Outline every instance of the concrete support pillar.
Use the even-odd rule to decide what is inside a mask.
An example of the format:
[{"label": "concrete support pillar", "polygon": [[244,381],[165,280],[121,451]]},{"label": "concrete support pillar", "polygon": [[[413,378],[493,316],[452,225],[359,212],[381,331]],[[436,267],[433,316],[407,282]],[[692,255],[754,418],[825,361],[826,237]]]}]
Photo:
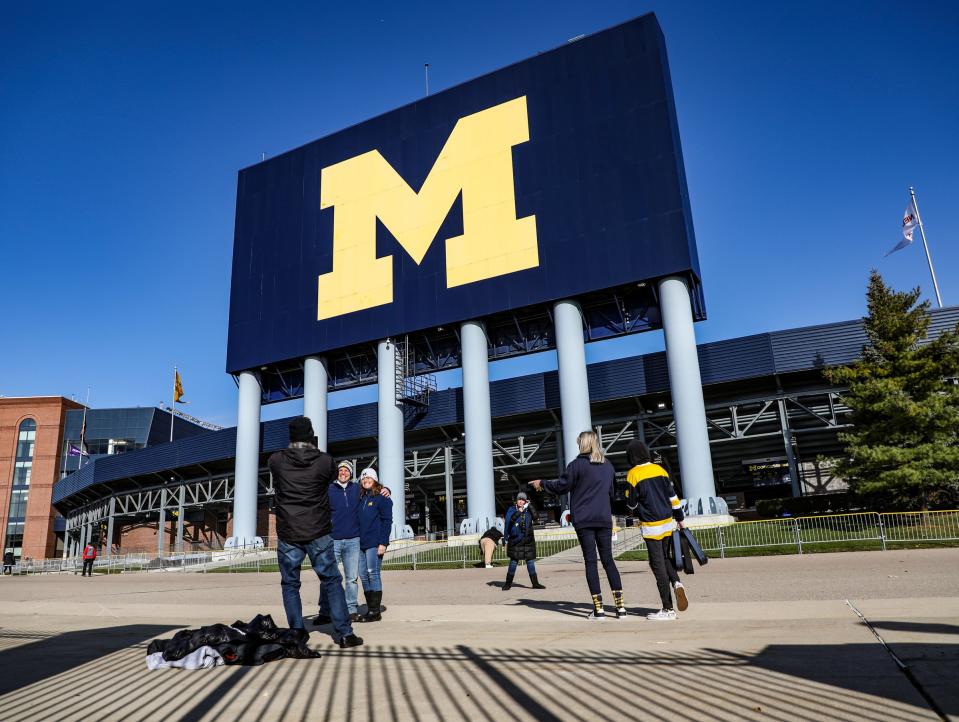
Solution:
[{"label": "concrete support pillar", "polygon": [[467,519],[461,524],[461,534],[482,533],[496,524],[496,516],[492,454],[492,436],[488,360],[488,343],[484,325],[478,321],[466,321],[461,326],[461,332],[466,466],[467,482]]},{"label": "concrete support pillar", "polygon": [[392,340],[386,339],[377,344],[378,382],[378,474],[381,483],[390,488],[393,502],[393,522],[390,539],[400,539],[412,536],[412,530],[406,525],[405,512],[404,424],[404,415],[396,396],[396,346]]},{"label": "concrete support pillar", "polygon": [[693,515],[708,514],[728,514],[728,508],[723,499],[716,497],[702,388],[689,292],[684,278],[670,277],[660,281],[658,285],[674,416],[677,432],[678,452],[683,491],[688,503],[688,512]]},{"label": "concrete support pillar", "polygon": [[310,419],[317,438],[318,448],[325,451],[328,446],[327,420],[328,408],[328,393],[329,377],[325,359],[320,357],[309,357],[304,360],[304,416]]},{"label": "concrete support pillar", "polygon": [[579,434],[592,429],[590,404],[584,341],[582,312],[578,303],[568,300],[560,300],[553,305],[561,405],[564,461],[568,465],[579,453],[577,439]]},{"label": "concrete support pillar", "polygon": [[158,523],[157,542],[157,556],[160,557],[164,555],[166,551],[166,528],[165,530],[166,520],[167,492],[166,489],[161,489],[161,497]]},{"label": "concrete support pillar", "polygon": [[259,460],[261,389],[257,375],[252,370],[239,373],[239,384],[235,468],[235,480],[232,535],[227,541],[225,547],[232,548],[256,547],[262,545],[262,540],[256,536],[256,524]]},{"label": "concrete support pillar", "polygon": [[82,524],[80,532],[79,551],[81,554],[87,543],[88,539],[88,532],[89,526],[85,523]]},{"label": "concrete support pillar", "polygon": [[178,507],[175,550],[179,553],[183,553],[184,520],[185,486],[181,485],[178,491]]},{"label": "concrete support pillar", "polygon": [[107,556],[112,556],[115,511],[116,501],[116,497],[111,497],[109,501],[109,512],[107,529],[106,552]]}]

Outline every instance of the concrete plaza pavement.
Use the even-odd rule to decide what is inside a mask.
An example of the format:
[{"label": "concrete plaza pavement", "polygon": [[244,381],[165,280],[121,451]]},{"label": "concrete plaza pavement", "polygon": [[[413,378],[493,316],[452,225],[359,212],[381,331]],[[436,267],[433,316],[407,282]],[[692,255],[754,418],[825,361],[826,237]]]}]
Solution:
[{"label": "concrete plaza pavement", "polygon": [[[278,574],[145,573],[89,578],[57,575],[0,579],[0,720],[80,719],[405,720],[504,719],[570,720],[621,719],[938,719],[937,711],[959,720],[959,548],[716,559],[687,579],[691,606],[676,623],[653,623],[640,616],[658,606],[654,581],[645,562],[620,563],[629,609],[638,614],[623,621],[590,622],[582,563],[538,564],[545,590],[532,590],[522,568],[512,591],[501,590],[504,568],[385,572],[385,621],[356,627],[367,644],[354,650],[338,650],[326,634],[315,632],[310,641],[324,653],[318,660],[285,660],[254,668],[226,667],[201,671],[147,671],[143,659],[148,641],[184,628],[269,614],[284,625]],[[304,573],[305,612],[313,614],[319,585],[311,573]]]}]

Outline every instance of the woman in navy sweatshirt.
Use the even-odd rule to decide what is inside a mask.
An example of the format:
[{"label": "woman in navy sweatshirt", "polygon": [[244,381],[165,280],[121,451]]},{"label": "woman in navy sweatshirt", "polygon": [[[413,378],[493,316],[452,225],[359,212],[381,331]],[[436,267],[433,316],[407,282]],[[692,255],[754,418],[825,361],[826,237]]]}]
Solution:
[{"label": "woman in navy sweatshirt", "polygon": [[382,586],[381,575],[382,559],[389,543],[392,524],[392,500],[382,495],[376,471],[370,467],[362,471],[360,477],[361,492],[359,510],[360,546],[361,551],[360,574],[368,609],[367,613],[358,620],[361,622],[373,622],[381,620]]},{"label": "woman in navy sweatshirt", "polygon": [[605,616],[597,565],[597,550],[613,594],[618,619],[625,618],[626,612],[621,578],[612,555],[612,501],[614,493],[614,469],[603,453],[597,436],[592,430],[579,433],[577,440],[580,453],[567,467],[563,475],[556,481],[535,480],[529,483],[538,490],[542,488],[555,494],[571,493],[570,512],[584,558],[587,581],[593,604],[593,610],[587,617],[591,620],[603,620]]}]

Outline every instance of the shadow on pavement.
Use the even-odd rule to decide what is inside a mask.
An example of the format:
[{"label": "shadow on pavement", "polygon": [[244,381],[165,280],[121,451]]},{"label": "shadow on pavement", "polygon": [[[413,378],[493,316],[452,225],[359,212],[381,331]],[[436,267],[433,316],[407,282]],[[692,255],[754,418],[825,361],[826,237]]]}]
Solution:
[{"label": "shadow on pavement", "polygon": [[44,635],[0,629],[0,641],[10,643],[18,639],[35,639],[30,642],[16,646],[5,646],[0,652],[0,696],[98,661],[115,652],[146,641],[179,627],[168,625],[126,625],[114,627],[66,632],[54,635]]},{"label": "shadow on pavement", "polygon": [[[549,600],[524,598],[516,600],[518,605],[527,606],[538,610],[556,613],[585,619],[592,610],[592,604],[584,602],[553,601]],[[640,608],[627,605],[628,612],[630,616],[644,617],[648,614],[659,610],[651,608]],[[608,617],[615,617],[615,608],[607,603],[605,607]]]},{"label": "shadow on pavement", "polygon": [[870,625],[877,629],[884,630],[907,632],[938,634],[950,634],[959,635],[959,625],[954,625],[939,623],[907,622],[901,621],[874,621],[870,620]]},{"label": "shadow on pavement", "polygon": [[[348,651],[321,644],[321,660],[285,660],[254,668],[228,667],[192,672],[180,670],[146,671],[144,641],[171,628],[135,626],[53,636],[2,652],[5,686],[20,688],[0,698],[0,718],[7,722],[38,719],[285,719],[421,720],[507,717],[511,720],[610,719],[649,719],[649,709],[662,709],[664,689],[670,694],[669,715],[684,718],[864,719],[903,722],[921,717],[935,719],[928,706],[879,644],[819,645],[770,645],[753,654],[716,649],[682,650],[647,647],[638,641],[636,650],[608,650],[599,636],[553,648],[391,645],[368,644]],[[896,646],[911,659],[926,660],[930,679],[941,680],[930,692],[947,715],[959,712],[945,681],[954,677],[959,645],[913,644]],[[604,624],[628,634],[641,622],[627,621]],[[585,605],[568,605],[567,613],[583,614]]]},{"label": "shadow on pavement", "polygon": [[743,655],[708,649],[714,654],[728,656],[752,667],[774,672],[791,677],[871,695],[904,704],[916,704],[924,693],[947,715],[959,715],[959,693],[954,682],[959,676],[959,644],[896,643],[891,645],[896,654],[908,664],[911,675],[923,689],[919,691],[879,644],[805,645],[769,645],[755,655]]}]

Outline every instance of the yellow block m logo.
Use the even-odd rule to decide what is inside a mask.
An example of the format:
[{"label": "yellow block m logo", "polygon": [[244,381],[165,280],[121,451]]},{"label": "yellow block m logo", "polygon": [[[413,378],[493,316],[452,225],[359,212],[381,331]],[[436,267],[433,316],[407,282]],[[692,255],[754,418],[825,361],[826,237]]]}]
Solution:
[{"label": "yellow block m logo", "polygon": [[375,242],[376,218],[382,222],[416,263],[420,264],[457,196],[462,192],[463,235],[446,239],[447,288],[454,287],[538,266],[538,251],[534,216],[516,219],[511,147],[529,140],[526,100],[524,96],[459,119],[418,193],[411,188],[376,149],[321,170],[321,208],[335,207],[333,233],[333,270],[318,277],[318,321],[393,302],[393,256],[376,257]]}]

